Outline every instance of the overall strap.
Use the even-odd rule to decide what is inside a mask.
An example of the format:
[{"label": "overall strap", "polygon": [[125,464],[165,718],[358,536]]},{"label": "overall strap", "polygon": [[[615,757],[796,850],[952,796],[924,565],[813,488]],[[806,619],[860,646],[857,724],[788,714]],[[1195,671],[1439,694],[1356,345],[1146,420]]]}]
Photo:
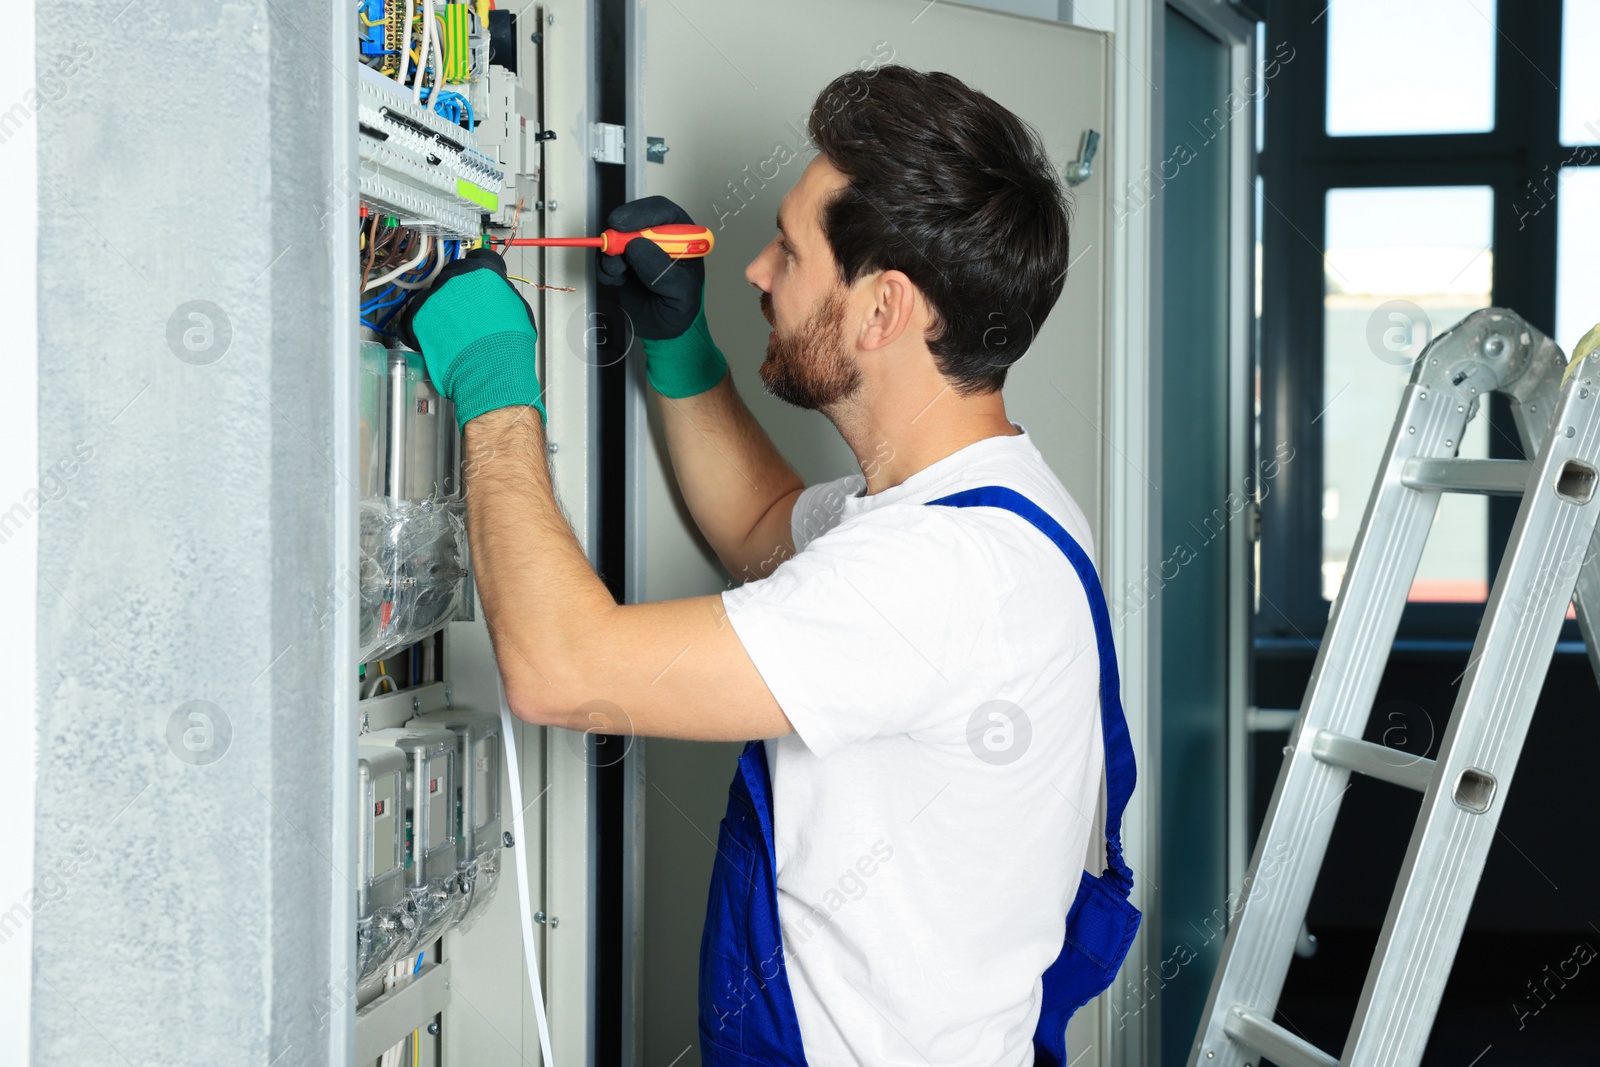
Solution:
[{"label": "overall strap", "polygon": [[1107,844],[1108,873],[1113,872],[1129,888],[1132,884],[1132,874],[1123,860],[1120,833],[1121,819],[1135,785],[1136,773],[1134,755],[1120,698],[1120,683],[1108,607],[1094,566],[1082,548],[1055,519],[1018,491],[999,486],[984,486],[952,494],[929,502],[933,505],[964,507],[986,506],[1004,509],[1024,519],[1054,542],[1076,570],[1087,596],[1094,627],[1100,663],[1101,717],[1107,790],[1107,808],[1104,832]]}]

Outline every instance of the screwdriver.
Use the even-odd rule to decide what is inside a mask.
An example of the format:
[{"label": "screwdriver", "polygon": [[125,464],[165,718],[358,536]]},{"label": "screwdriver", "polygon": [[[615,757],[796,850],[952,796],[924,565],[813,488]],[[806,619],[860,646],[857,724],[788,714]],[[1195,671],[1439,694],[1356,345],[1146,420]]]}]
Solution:
[{"label": "screwdriver", "polygon": [[714,245],[714,236],[710,230],[701,226],[689,224],[665,224],[629,232],[606,229],[598,237],[574,237],[491,239],[501,246],[592,247],[607,255],[620,255],[631,240],[641,237],[653,241],[673,259],[702,258],[710,252]]}]

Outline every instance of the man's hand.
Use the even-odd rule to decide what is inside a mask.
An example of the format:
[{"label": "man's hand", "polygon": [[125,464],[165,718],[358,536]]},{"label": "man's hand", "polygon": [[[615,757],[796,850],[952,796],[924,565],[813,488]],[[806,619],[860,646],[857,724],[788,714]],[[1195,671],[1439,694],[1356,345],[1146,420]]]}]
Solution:
[{"label": "man's hand", "polygon": [[422,353],[431,379],[441,394],[454,402],[459,427],[481,414],[507,406],[529,405],[546,417],[536,365],[537,332],[532,310],[508,280],[504,260],[491,249],[476,249],[445,267],[429,291],[412,298],[400,316],[397,331],[401,341]]},{"label": "man's hand", "polygon": [[[598,266],[598,281],[622,288],[618,299],[645,351],[647,376],[652,386],[665,397],[680,399],[703,393],[718,384],[728,372],[726,360],[711,338],[703,309],[705,268],[703,259],[672,259],[651,240],[634,239],[620,256],[601,255]],[[623,204],[612,212],[606,225],[616,230],[635,231],[656,225],[693,223],[690,215],[666,197],[655,196]]]}]

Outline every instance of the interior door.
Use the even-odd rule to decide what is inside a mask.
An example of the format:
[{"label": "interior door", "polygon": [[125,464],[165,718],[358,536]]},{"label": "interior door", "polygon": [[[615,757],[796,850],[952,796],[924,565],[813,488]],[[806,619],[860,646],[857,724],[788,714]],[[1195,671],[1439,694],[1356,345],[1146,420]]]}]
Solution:
[{"label": "interior door", "polygon": [[1232,515],[1226,510],[1232,479],[1229,433],[1231,410],[1229,231],[1230,161],[1226,139],[1214,144],[1202,140],[1215,103],[1228,95],[1229,46],[1170,7],[1164,19],[1163,160],[1189,158],[1184,170],[1161,190],[1163,364],[1160,380],[1162,443],[1162,553],[1184,546],[1181,571],[1161,585],[1161,885],[1153,918],[1162,945],[1183,944],[1197,956],[1184,975],[1163,984],[1160,1012],[1162,1064],[1183,1063],[1218,959],[1228,916],[1217,909],[1227,893],[1227,754],[1230,581]]},{"label": "interior door", "polygon": [[[785,406],[762,392],[758,373],[768,329],[743,269],[773,236],[776,207],[813,153],[804,151],[806,117],[819,90],[836,75],[892,62],[951,73],[984,91],[1034,125],[1058,169],[1078,158],[1086,131],[1109,132],[1109,36],[1067,25],[928,0],[816,0],[800,5],[761,0],[639,0],[633,26],[642,91],[629,122],[630,194],[669,196],[716,232],[717,248],[707,262],[707,317],[744,398],[778,447],[809,484],[858,469],[840,437],[822,415]],[[739,746],[655,741],[636,747],[635,826],[642,825],[644,842],[633,878],[641,894],[632,989],[633,1063],[696,1064],[696,961],[718,826]],[[1061,299],[1006,385],[1008,411],[1027,430],[1085,512],[1100,544],[1106,462],[1103,408],[1106,254],[1109,226],[1104,142],[1090,179],[1074,188],[1073,257]],[[638,392],[631,402],[630,597],[641,601],[702,594],[727,588],[730,581],[695,531],[670,476],[659,426]],[[665,141],[664,163],[646,161],[644,136]]]}]

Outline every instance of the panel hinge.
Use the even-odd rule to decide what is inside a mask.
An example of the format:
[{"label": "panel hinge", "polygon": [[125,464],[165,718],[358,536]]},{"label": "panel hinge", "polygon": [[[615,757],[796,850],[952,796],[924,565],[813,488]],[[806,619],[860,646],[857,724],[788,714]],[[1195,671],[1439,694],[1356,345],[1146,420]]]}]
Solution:
[{"label": "panel hinge", "polygon": [[625,128],[620,125],[604,123],[591,123],[591,155],[596,162],[618,164],[625,163]]}]

